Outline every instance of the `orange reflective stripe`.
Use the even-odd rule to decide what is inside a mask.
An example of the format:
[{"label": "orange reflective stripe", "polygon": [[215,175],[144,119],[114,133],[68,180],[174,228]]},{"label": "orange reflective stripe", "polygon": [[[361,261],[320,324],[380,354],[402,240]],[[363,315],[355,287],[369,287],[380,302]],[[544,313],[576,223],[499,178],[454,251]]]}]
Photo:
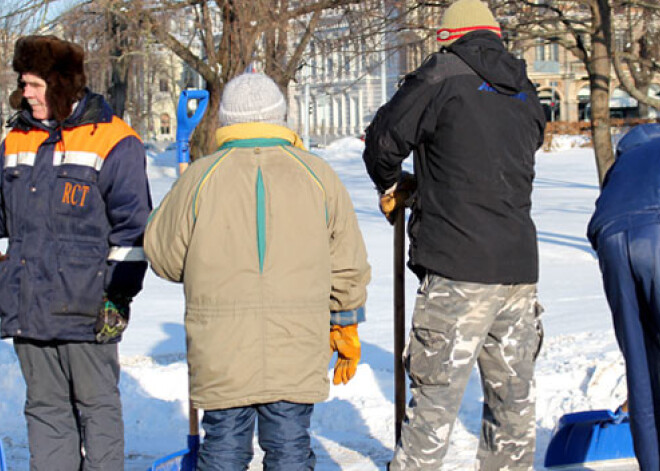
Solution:
[{"label": "orange reflective stripe", "polygon": [[40,129],[35,129],[31,131],[12,130],[7,136],[5,140],[5,155],[14,154],[21,152],[29,152],[36,153],[41,144],[48,138],[49,133]]},{"label": "orange reflective stripe", "polygon": [[104,159],[117,144],[123,139],[130,136],[140,139],[136,132],[122,120],[114,115],[111,123],[90,124],[64,130],[62,141],[58,143],[57,150],[95,153]]},{"label": "orange reflective stripe", "polygon": [[[130,136],[140,139],[138,134],[120,118],[113,116],[112,122],[108,123],[89,124],[63,130],[62,140],[57,143],[55,150],[61,152],[82,152],[98,155],[101,159],[105,159],[115,146],[123,139]],[[29,131],[12,130],[5,140],[5,155],[24,153],[36,153],[48,136],[49,132],[39,129],[33,129]]]}]

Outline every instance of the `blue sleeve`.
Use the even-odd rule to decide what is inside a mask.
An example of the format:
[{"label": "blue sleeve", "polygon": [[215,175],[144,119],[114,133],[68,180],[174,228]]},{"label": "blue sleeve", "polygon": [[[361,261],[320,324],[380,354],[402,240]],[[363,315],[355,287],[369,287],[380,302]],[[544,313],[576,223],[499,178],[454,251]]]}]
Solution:
[{"label": "blue sleeve", "polygon": [[118,297],[132,298],[141,290],[147,264],[143,249],[143,234],[152,205],[146,170],[146,160],[144,147],[141,141],[135,137],[129,136],[120,141],[107,156],[99,174],[98,185],[106,204],[107,216],[111,226],[109,237],[110,252],[108,258],[108,271],[106,279],[106,292],[109,298]]},{"label": "blue sleeve", "polygon": [[366,320],[365,307],[361,306],[359,308],[347,311],[331,311],[330,320],[330,325],[340,325],[342,326],[356,324],[364,322]]}]

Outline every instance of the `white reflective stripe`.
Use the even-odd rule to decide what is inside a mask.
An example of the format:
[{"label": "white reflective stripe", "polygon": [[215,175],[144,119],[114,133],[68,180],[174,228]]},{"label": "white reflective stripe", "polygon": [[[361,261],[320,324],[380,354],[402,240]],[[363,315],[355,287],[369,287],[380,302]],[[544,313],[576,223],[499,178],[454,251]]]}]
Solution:
[{"label": "white reflective stripe", "polygon": [[142,247],[120,247],[116,246],[111,248],[108,256],[108,260],[117,261],[146,261],[144,250]]},{"label": "white reflective stripe", "polygon": [[[104,162],[103,158],[97,154],[92,152],[72,151],[61,152],[60,150],[53,153],[53,165],[57,166],[65,164],[70,164],[84,166],[93,168],[99,172]],[[18,165],[23,165],[34,166],[36,157],[36,153],[30,152],[19,152],[19,153],[5,155],[4,168],[15,167]]]},{"label": "white reflective stripe", "polygon": [[16,154],[9,154],[5,156],[5,162],[4,164],[5,168],[11,167],[15,167],[18,165],[24,165],[33,166],[36,158],[36,153],[30,152],[20,152]]},{"label": "white reflective stripe", "polygon": [[92,152],[76,151],[65,151],[67,152],[55,151],[53,157],[53,165],[57,166],[65,164],[70,164],[91,167],[99,171],[103,164],[104,160],[97,154]]}]

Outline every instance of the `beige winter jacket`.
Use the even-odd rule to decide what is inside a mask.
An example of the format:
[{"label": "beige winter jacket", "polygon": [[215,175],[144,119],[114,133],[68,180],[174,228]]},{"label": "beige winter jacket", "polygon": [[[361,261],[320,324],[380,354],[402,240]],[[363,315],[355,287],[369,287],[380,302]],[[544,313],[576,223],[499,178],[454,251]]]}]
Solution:
[{"label": "beige winter jacket", "polygon": [[145,234],[144,247],[154,273],[168,280],[184,283],[186,306],[185,321],[192,402],[195,407],[208,410],[228,408],[283,400],[300,403],[322,402],[328,395],[329,329],[331,310],[335,323],[347,324],[362,320],[370,271],[364,244],[349,195],[333,170],[321,159],[301,149],[299,137],[288,129],[273,125],[250,123],[230,126],[218,130],[219,151],[193,163],[179,179],[152,215]]}]

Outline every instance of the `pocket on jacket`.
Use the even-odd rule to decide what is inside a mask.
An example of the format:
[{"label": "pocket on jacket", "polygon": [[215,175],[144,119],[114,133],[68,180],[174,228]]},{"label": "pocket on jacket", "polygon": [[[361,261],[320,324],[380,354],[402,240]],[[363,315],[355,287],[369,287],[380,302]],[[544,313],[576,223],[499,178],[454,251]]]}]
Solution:
[{"label": "pocket on jacket", "polygon": [[20,271],[22,267],[16,257],[9,257],[0,263],[0,316],[4,317],[9,316],[17,316],[19,307],[20,279]]},{"label": "pocket on jacket", "polygon": [[25,207],[27,187],[28,186],[27,179],[28,174],[24,169],[17,167],[6,168],[3,174],[2,191],[2,196],[4,200],[5,224],[7,232],[10,236],[14,236],[20,233],[21,225],[20,221],[27,216]]},{"label": "pocket on jacket", "polygon": [[97,204],[100,197],[96,184],[98,175],[96,170],[90,167],[67,165],[58,169],[53,196],[53,203],[55,207],[55,212],[59,215],[78,218],[90,215]]},{"label": "pocket on jacket", "polygon": [[57,271],[54,282],[54,291],[51,309],[52,314],[71,314],[95,316],[100,308],[103,295],[106,266],[105,255],[99,247],[86,247],[82,245],[74,249],[60,252],[57,257]]}]

